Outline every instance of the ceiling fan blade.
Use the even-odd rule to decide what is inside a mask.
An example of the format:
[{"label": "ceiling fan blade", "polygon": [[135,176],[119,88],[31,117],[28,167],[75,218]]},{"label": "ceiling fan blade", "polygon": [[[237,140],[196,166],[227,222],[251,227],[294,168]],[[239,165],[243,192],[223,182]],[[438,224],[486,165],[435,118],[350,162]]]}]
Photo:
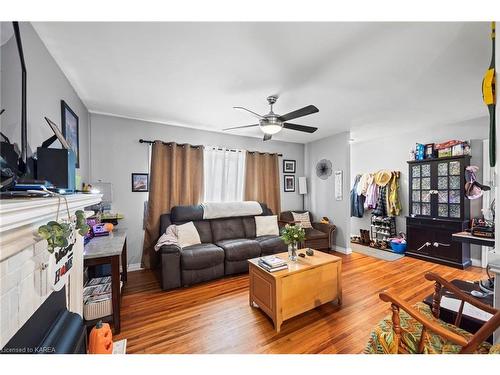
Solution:
[{"label": "ceiling fan blade", "polygon": [[244,110],[252,114],[258,118],[260,119],[264,119],[265,118],[261,115],[257,114],[257,113],[243,107],[236,106],[238,107],[232,107],[235,109],[239,109]]},{"label": "ceiling fan blade", "polygon": [[253,125],[249,125],[234,127],[222,129],[224,131],[230,130],[243,128],[247,128],[252,127],[259,126],[259,124],[251,124]]},{"label": "ceiling fan blade", "polygon": [[312,114],[320,111],[319,110],[319,109],[313,105],[308,105],[310,106],[307,106],[297,110],[281,116],[279,118],[280,121],[286,121],[297,118]]},{"label": "ceiling fan blade", "polygon": [[266,141],[271,140],[272,136],[271,134],[264,134],[263,141]]},{"label": "ceiling fan blade", "polygon": [[284,123],[283,126],[283,128],[299,131],[303,132],[312,133],[313,133],[319,128],[307,126],[289,123]]}]

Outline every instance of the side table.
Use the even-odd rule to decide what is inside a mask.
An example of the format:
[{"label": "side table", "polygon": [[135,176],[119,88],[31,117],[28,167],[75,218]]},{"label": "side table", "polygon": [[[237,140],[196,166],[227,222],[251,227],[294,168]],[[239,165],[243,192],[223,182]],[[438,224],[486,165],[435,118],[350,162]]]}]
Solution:
[{"label": "side table", "polygon": [[98,319],[94,321],[87,321],[86,325],[93,325],[99,320],[112,320],[115,334],[120,333],[120,309],[121,301],[120,278],[120,257],[122,266],[121,280],[125,284],[127,281],[127,238],[125,229],[116,229],[107,236],[93,238],[84,247],[84,267],[111,264],[111,270],[112,308],[113,312],[111,316]]}]

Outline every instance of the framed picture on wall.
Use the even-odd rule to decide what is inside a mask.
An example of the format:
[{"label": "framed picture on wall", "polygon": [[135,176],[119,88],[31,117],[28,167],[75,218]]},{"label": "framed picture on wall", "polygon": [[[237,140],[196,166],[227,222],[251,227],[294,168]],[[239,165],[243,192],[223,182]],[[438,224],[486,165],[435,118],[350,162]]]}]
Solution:
[{"label": "framed picture on wall", "polygon": [[295,192],[295,176],[293,175],[284,175],[284,191],[287,192]]},{"label": "framed picture on wall", "polygon": [[283,173],[295,173],[296,171],[296,161],[294,160],[283,160]]},{"label": "framed picture on wall", "polygon": [[132,192],[148,192],[149,182],[149,175],[146,173],[132,173]]},{"label": "framed picture on wall", "polygon": [[74,151],[76,158],[76,168],[79,168],[79,118],[75,113],[68,105],[64,100],[61,100],[61,123],[62,131],[63,135],[73,151]]}]

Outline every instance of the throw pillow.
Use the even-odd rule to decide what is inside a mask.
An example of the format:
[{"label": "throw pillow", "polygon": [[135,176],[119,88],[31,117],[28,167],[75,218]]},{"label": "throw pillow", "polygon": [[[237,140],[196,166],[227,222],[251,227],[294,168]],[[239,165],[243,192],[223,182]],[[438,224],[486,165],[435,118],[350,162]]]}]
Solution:
[{"label": "throw pillow", "polygon": [[193,222],[189,222],[181,225],[177,225],[178,242],[180,247],[182,248],[193,245],[201,243],[200,237],[198,232]]},{"label": "throw pillow", "polygon": [[277,215],[273,215],[271,216],[255,216],[256,230],[256,237],[268,235],[279,235],[279,231],[278,224]]},{"label": "throw pillow", "polygon": [[311,225],[310,219],[309,212],[300,213],[292,212],[294,222],[298,222],[304,229],[308,228],[312,228],[312,223]]}]

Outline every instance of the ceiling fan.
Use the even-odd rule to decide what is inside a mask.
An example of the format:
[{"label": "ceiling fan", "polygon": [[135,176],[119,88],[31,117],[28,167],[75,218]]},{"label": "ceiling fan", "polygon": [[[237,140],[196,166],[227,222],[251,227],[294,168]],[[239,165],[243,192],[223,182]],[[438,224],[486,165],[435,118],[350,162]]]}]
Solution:
[{"label": "ceiling fan", "polygon": [[259,123],[257,124],[248,125],[223,129],[224,131],[236,129],[260,126],[260,128],[264,134],[263,140],[266,141],[271,139],[273,134],[280,132],[283,128],[310,133],[316,132],[317,128],[313,127],[295,124],[286,122],[290,120],[319,112],[319,109],[313,105],[309,105],[281,116],[273,112],[273,106],[279,97],[273,95],[273,96],[266,97],[271,108],[269,113],[263,116],[243,107],[233,107],[233,108],[247,111],[255,116],[259,119]]}]

